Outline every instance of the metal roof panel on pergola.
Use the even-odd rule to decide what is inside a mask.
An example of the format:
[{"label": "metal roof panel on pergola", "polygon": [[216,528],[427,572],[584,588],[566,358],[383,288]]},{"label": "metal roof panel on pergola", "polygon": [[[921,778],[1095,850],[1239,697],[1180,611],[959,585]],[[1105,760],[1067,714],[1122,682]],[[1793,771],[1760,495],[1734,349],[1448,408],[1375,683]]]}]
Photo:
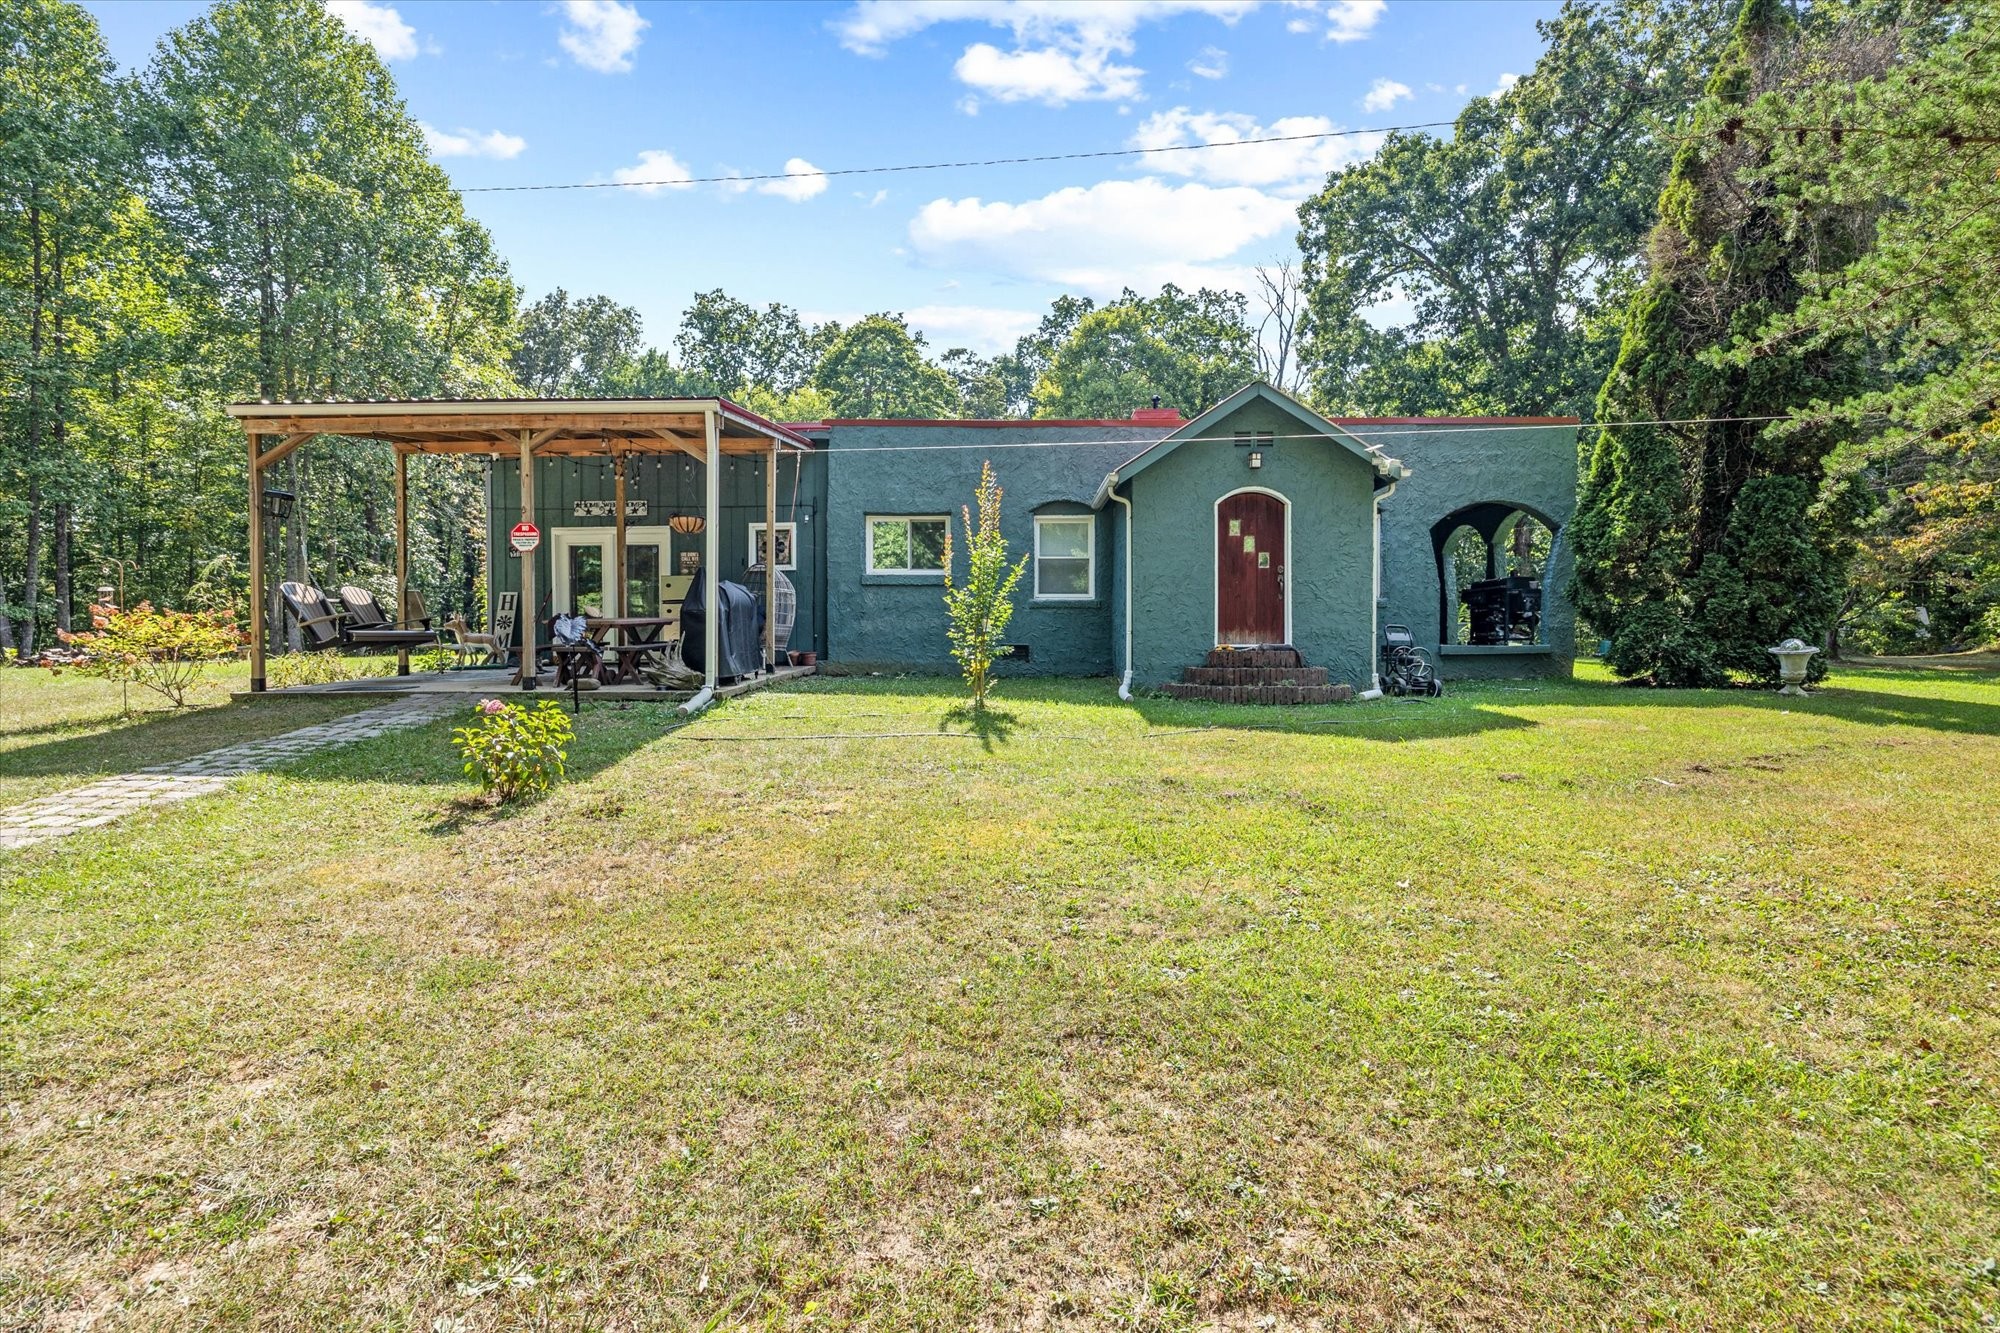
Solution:
[{"label": "metal roof panel on pergola", "polygon": [[[770,421],[726,399],[716,398],[447,399],[235,403],[225,409],[245,427],[249,445],[252,642],[251,689],[264,690],[263,481],[267,468],[311,440],[324,436],[389,442],[394,447],[397,532],[397,602],[399,623],[408,613],[407,459],[410,454],[515,455],[521,464],[521,522],[532,525],[534,512],[534,459],[607,455],[614,461],[616,558],[622,570],[625,558],[625,460],[635,454],[683,453],[705,465],[705,606],[718,606],[719,459],[723,456],[811,451],[812,441],[795,430]],[[524,562],[521,684],[531,690],[535,679],[534,560]],[[704,620],[705,683],[692,705],[704,705],[717,688],[718,618],[712,611]],[[776,466],[766,469],[767,532],[776,525]],[[766,618],[766,669],[776,666],[773,626]],[[772,605],[775,560],[766,564],[766,605]],[[406,652],[399,655],[399,668],[407,672]],[[616,580],[621,602],[625,579]]]}]

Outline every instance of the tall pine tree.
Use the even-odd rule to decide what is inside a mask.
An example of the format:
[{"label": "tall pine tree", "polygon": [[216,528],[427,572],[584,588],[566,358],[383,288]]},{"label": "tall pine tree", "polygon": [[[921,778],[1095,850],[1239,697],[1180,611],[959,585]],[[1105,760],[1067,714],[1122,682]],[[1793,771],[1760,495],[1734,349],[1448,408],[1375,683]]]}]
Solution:
[{"label": "tall pine tree", "polygon": [[1799,302],[1806,265],[1840,259],[1855,234],[1842,217],[1802,217],[1786,208],[1760,174],[1770,150],[1742,129],[1747,105],[1800,68],[1798,32],[1782,0],[1746,0],[1662,193],[1649,248],[1649,277],[1630,307],[1617,361],[1597,400],[1600,429],[1586,451],[1577,512],[1570,529],[1578,565],[1571,591],[1582,616],[1611,640],[1610,665],[1622,675],[1674,686],[1715,686],[1737,673],[1769,678],[1776,670],[1766,648],[1789,636],[1820,640],[1838,610],[1847,559],[1841,524],[1820,497],[1825,458],[1836,439],[1827,429],[1772,433],[1761,420],[1849,392],[1859,362],[1849,346],[1834,341],[1744,366],[1724,363],[1723,350]]}]

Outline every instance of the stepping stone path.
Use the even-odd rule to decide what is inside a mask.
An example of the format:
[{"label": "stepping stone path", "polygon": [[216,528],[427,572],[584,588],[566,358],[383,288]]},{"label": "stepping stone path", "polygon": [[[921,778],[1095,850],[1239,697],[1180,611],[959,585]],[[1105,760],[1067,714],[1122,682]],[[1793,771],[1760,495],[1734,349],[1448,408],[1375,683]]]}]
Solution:
[{"label": "stepping stone path", "polygon": [[104,825],[144,807],[177,802],[218,792],[236,777],[273,768],[326,749],[420,725],[468,707],[468,696],[458,692],[416,695],[269,738],[219,748],[185,759],[107,778],[0,812],[0,849],[19,848]]}]

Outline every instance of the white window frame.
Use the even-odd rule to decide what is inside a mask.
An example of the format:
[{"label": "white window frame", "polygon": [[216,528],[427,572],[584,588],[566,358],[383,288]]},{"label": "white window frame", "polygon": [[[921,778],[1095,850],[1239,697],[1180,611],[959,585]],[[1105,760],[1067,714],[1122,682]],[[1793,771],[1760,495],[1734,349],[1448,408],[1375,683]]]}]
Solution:
[{"label": "white window frame", "polygon": [[[797,524],[793,522],[781,522],[775,525],[781,536],[789,535],[793,560],[789,563],[778,563],[777,568],[782,571],[797,571]],[[748,554],[748,565],[754,565],[759,536],[766,524],[759,521],[747,524],[748,536],[746,550]]]},{"label": "white window frame", "polygon": [[[1065,602],[1082,602],[1097,600],[1095,542],[1097,525],[1094,514],[1052,513],[1034,515],[1034,599],[1038,601]],[[1044,593],[1040,581],[1042,559],[1041,546],[1042,527],[1045,522],[1081,522],[1085,524],[1087,536],[1084,558],[1087,569],[1087,591],[1082,593]],[[1051,557],[1071,560],[1077,557]]]},{"label": "white window frame", "polygon": [[942,566],[935,568],[877,568],[873,562],[873,528],[879,522],[900,522],[906,525],[906,551],[914,548],[908,536],[907,525],[916,522],[937,522],[945,524],[949,533],[950,518],[949,514],[869,514],[864,516],[864,567],[869,576],[900,577],[920,579],[942,577],[944,571]]}]

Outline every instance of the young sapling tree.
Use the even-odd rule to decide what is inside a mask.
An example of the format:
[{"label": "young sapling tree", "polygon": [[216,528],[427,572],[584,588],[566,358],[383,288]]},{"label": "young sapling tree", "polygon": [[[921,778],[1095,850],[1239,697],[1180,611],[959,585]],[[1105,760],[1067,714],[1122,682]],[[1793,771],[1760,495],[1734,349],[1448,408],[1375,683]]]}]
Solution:
[{"label": "young sapling tree", "polygon": [[992,670],[1014,610],[1012,596],[1029,560],[1027,556],[1010,566],[1000,524],[1002,494],[989,461],[982,463],[981,479],[976,493],[977,519],[970,507],[962,507],[968,558],[966,577],[962,584],[953,577],[953,543],[948,524],[944,542],[943,561],[950,652],[960,665],[971,692],[973,708],[984,709],[991,688]]}]

